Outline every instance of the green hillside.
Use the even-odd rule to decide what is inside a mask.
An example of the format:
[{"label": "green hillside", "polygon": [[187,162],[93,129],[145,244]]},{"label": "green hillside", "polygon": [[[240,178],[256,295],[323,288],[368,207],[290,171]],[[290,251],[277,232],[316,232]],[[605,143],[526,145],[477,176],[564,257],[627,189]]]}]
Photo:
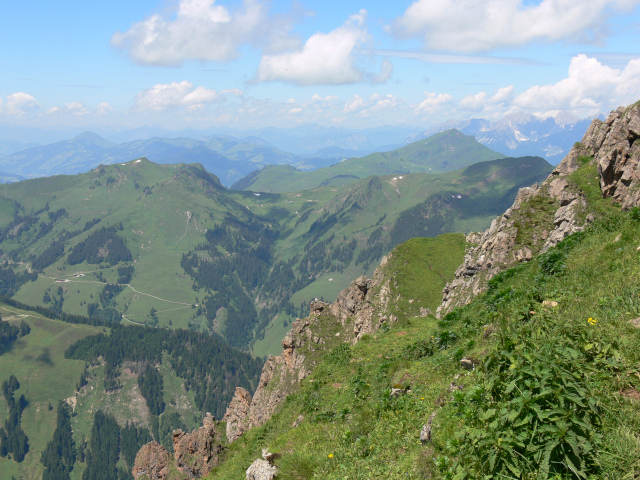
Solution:
[{"label": "green hillside", "polygon": [[[167,325],[170,319],[176,327],[187,327],[190,321],[200,321],[193,314],[197,296],[179,265],[180,257],[201,242],[207,228],[229,215],[242,220],[251,216],[245,208],[229,199],[217,179],[196,166],[174,165],[159,166],[141,158],[128,163],[101,167],[79,176],[61,176],[31,180],[5,186],[0,191],[2,206],[0,224],[3,228],[2,249],[6,257],[17,263],[30,263],[41,272],[36,281],[24,283],[15,296],[19,301],[51,307],[62,302],[64,311],[85,315],[89,312],[86,304],[99,303],[99,309],[115,308],[125,315],[125,322],[143,324],[150,321],[149,311],[154,307],[159,325]],[[103,228],[114,229],[113,240],[121,239],[131,256],[108,258],[108,246],[97,246],[106,249],[102,257],[90,258],[81,253],[76,262],[68,258],[73,249]],[[105,282],[122,284],[121,292],[105,292]],[[119,298],[106,298],[114,293]]]},{"label": "green hillside", "polygon": [[[11,375],[16,375],[21,385],[15,396],[24,394],[29,403],[22,415],[22,427],[28,437],[30,448],[23,463],[17,463],[7,458],[0,458],[0,468],[6,478],[40,478],[43,467],[40,463],[40,454],[52,436],[56,420],[56,409],[49,410],[49,404],[55,407],[58,401],[72,397],[85,365],[83,361],[65,359],[64,352],[70,345],[87,336],[96,334],[102,330],[98,327],[70,324],[57,320],[48,319],[36,313],[17,309],[5,304],[0,304],[0,314],[3,320],[17,327],[24,321],[29,324],[31,330],[29,334],[16,340],[11,347],[0,354],[0,382],[8,381]],[[3,398],[0,402],[0,420],[3,425],[8,416],[7,403]],[[76,423],[80,440],[82,431],[87,436],[90,430]]]},{"label": "green hillside", "polygon": [[253,173],[234,184],[231,188],[259,192],[286,193],[323,186],[337,187],[371,175],[399,175],[418,172],[439,173],[450,172],[480,162],[502,158],[504,155],[494,152],[476,141],[472,136],[467,136],[456,130],[452,129],[389,152],[376,153],[360,158],[349,159],[335,165],[310,172],[302,172],[289,166],[270,166]]}]

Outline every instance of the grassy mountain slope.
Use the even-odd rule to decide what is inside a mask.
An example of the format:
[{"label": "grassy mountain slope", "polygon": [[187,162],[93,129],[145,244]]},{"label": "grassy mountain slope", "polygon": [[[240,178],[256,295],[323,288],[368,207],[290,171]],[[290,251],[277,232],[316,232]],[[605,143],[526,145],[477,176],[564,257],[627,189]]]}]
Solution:
[{"label": "grassy mountain slope", "polygon": [[406,174],[418,172],[441,173],[453,171],[479,162],[497,159],[504,156],[476,142],[474,138],[463,134],[456,130],[452,129],[392,151],[372,154],[362,158],[353,158],[328,167],[305,173],[284,167],[266,169],[236,183],[231,188],[263,192],[276,192],[283,193],[324,186],[336,187],[370,175]]},{"label": "grassy mountain slope", "polygon": [[[178,327],[187,327],[193,316],[192,305],[198,303],[190,281],[179,266],[180,257],[204,239],[205,230],[229,215],[241,220],[251,216],[244,207],[227,198],[219,182],[200,167],[177,165],[158,166],[144,159],[125,164],[101,167],[79,177],[63,176],[32,180],[5,186],[1,193],[5,207],[0,223],[6,230],[2,248],[5,254],[16,261],[27,262],[40,258],[55,242],[64,239],[64,251],[52,253],[51,265],[46,265],[37,281],[25,283],[15,297],[28,304],[52,305],[44,300],[45,294],[54,302],[64,296],[64,311],[87,315],[87,303],[96,303],[107,282],[124,284],[122,292],[117,292],[117,299],[105,299],[103,307],[112,306],[124,313],[129,322],[142,323],[148,320],[151,308],[155,308],[161,325],[166,325],[170,320]],[[78,244],[103,227],[116,227],[117,233],[131,252],[133,262],[108,262],[69,264],[68,255]],[[119,281],[118,267],[133,266],[131,280]]]},{"label": "grassy mountain slope", "polygon": [[[238,479],[265,447],[277,453],[278,478],[289,479],[453,478],[457,479],[488,478],[636,478],[640,468],[640,439],[636,433],[640,422],[639,319],[640,265],[637,249],[640,212],[623,212],[613,201],[601,198],[599,188],[592,183],[597,169],[587,162],[568,178],[571,186],[584,194],[587,211],[596,217],[583,232],[572,235],[546,253],[494,277],[485,293],[441,319],[418,317],[422,296],[411,290],[417,281],[414,268],[401,254],[413,244],[400,245],[385,266],[403,300],[389,307],[398,317],[398,323],[362,339],[357,345],[329,345],[314,358],[321,359],[313,372],[268,423],[250,431],[230,445],[226,459],[208,478]],[[430,422],[432,439],[421,444],[419,431]],[[475,365],[473,370],[465,369],[461,358]],[[305,419],[293,429],[292,425],[300,414]],[[332,325],[336,319],[327,314],[326,325]],[[401,390],[395,397],[390,395],[392,387]]]},{"label": "grassy mountain slope", "polygon": [[[64,359],[64,352],[68,347],[80,339],[100,332],[102,328],[85,325],[75,325],[49,319],[33,312],[20,310],[5,304],[0,304],[0,314],[3,320],[17,326],[24,320],[31,326],[31,332],[13,343],[9,350],[0,354],[0,382],[7,381],[12,374],[18,378],[21,386],[16,395],[24,394],[29,404],[22,414],[22,426],[29,439],[30,449],[23,463],[17,463],[7,458],[0,458],[0,468],[6,478],[40,478],[43,468],[40,462],[40,454],[52,436],[56,421],[55,407],[58,401],[72,397],[85,365],[83,361]],[[91,429],[76,419],[77,439],[81,438],[82,433],[88,435]],[[4,424],[8,414],[6,403],[3,398],[0,402],[0,421]],[[54,409],[49,410],[50,402]]]}]

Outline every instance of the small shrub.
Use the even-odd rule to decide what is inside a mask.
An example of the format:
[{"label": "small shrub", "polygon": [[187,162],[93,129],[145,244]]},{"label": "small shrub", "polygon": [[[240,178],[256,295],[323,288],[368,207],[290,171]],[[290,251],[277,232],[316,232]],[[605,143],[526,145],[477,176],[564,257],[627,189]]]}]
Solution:
[{"label": "small shrub", "polygon": [[352,357],[351,346],[346,343],[341,343],[331,350],[329,353],[325,354],[325,361],[332,364],[344,366],[350,363]]},{"label": "small shrub", "polygon": [[432,356],[437,350],[436,346],[431,338],[430,340],[419,340],[411,344],[405,346],[401,354],[403,358],[410,360],[418,360],[425,357]]}]

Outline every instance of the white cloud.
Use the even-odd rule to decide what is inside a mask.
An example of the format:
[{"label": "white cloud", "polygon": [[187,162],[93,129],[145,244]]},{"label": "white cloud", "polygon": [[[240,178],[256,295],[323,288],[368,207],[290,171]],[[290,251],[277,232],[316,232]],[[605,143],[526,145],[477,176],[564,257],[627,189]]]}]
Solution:
[{"label": "white cloud", "polygon": [[38,103],[33,96],[23,92],[16,92],[5,97],[6,105],[0,97],[0,111],[6,115],[20,117],[26,114],[36,112],[40,107]]},{"label": "white cloud", "polygon": [[510,85],[499,89],[493,96],[489,96],[486,92],[482,91],[477,94],[465,96],[459,103],[459,108],[464,111],[479,112],[491,107],[503,106],[510,103],[515,98],[514,87]]},{"label": "white cloud", "polygon": [[584,54],[572,58],[569,69],[568,77],[554,84],[531,87],[514,99],[513,104],[518,107],[529,110],[545,111],[550,110],[569,110],[579,115],[600,113],[601,111],[632,103],[640,99],[640,58],[630,61],[623,70],[615,69],[602,64],[597,59],[588,57]]},{"label": "white cloud", "polygon": [[216,5],[214,0],[180,0],[177,11],[174,16],[155,14],[140,22],[134,24],[125,32],[115,32],[110,42],[115,47],[128,51],[129,56],[135,61],[142,64],[173,66],[181,64],[185,60],[228,61],[237,57],[242,46],[246,44],[255,44],[268,51],[281,51],[299,46],[299,39],[291,34],[291,21],[283,16],[267,16],[267,3],[257,0],[244,0],[242,8],[234,12],[223,6]]},{"label": "white cloud", "polygon": [[377,114],[382,114],[388,112],[396,111],[402,107],[404,102],[403,100],[391,94],[381,95],[376,93],[372,95],[367,99],[362,98],[358,95],[354,95],[354,97],[345,103],[343,109],[343,113],[348,114],[354,114],[360,117],[368,117]]},{"label": "white cloud", "polygon": [[99,115],[102,115],[110,113],[114,111],[114,110],[108,102],[102,102],[98,105],[97,112],[95,112]]},{"label": "white cloud", "polygon": [[444,105],[449,103],[453,101],[453,97],[447,93],[443,93],[437,94],[433,92],[424,92],[425,99],[414,107],[415,114],[425,114],[423,113],[431,114],[436,112],[440,108]]},{"label": "white cloud", "polygon": [[195,88],[191,82],[187,81],[169,83],[167,84],[157,84],[152,87],[139,92],[134,99],[133,111],[138,112],[163,111],[171,108],[182,107],[186,107],[191,110],[198,110],[203,108],[207,104],[221,100],[221,97],[226,94],[230,94],[237,97],[243,95],[242,91],[238,89],[234,89],[219,91],[200,86]]},{"label": "white cloud", "polygon": [[484,1],[462,0],[416,0],[395,23],[393,31],[397,36],[422,37],[427,48],[435,50],[454,52],[481,52],[503,47],[518,46],[534,41],[556,41],[561,39],[585,42],[598,41],[606,35],[607,19],[613,12],[629,10],[640,2],[635,0],[544,0],[536,4],[520,0],[490,0]]},{"label": "white cloud", "polygon": [[66,111],[71,114],[77,116],[81,116],[89,114],[90,112],[85,106],[83,102],[71,102],[66,104]]},{"label": "white cloud", "polygon": [[366,72],[359,66],[357,56],[361,47],[372,39],[366,29],[365,21],[367,12],[361,9],[357,14],[351,15],[344,24],[328,33],[317,33],[311,36],[299,50],[275,55],[263,55],[258,71],[258,81],[282,81],[300,85],[336,85],[356,83],[368,79],[373,83],[387,80],[391,73],[391,64],[387,61],[383,62],[381,73],[376,76]]},{"label": "white cloud", "polygon": [[343,109],[344,113],[351,113],[362,110],[366,105],[365,100],[360,97],[359,95],[355,95],[350,101],[346,102]]}]

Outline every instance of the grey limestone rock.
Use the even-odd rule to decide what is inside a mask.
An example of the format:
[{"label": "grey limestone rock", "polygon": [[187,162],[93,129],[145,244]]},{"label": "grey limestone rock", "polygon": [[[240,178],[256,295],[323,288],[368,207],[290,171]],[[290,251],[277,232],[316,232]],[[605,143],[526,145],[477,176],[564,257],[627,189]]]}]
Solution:
[{"label": "grey limestone rock", "polygon": [[277,475],[277,468],[268,461],[263,459],[257,459],[252,463],[246,471],[246,480],[273,480]]}]

